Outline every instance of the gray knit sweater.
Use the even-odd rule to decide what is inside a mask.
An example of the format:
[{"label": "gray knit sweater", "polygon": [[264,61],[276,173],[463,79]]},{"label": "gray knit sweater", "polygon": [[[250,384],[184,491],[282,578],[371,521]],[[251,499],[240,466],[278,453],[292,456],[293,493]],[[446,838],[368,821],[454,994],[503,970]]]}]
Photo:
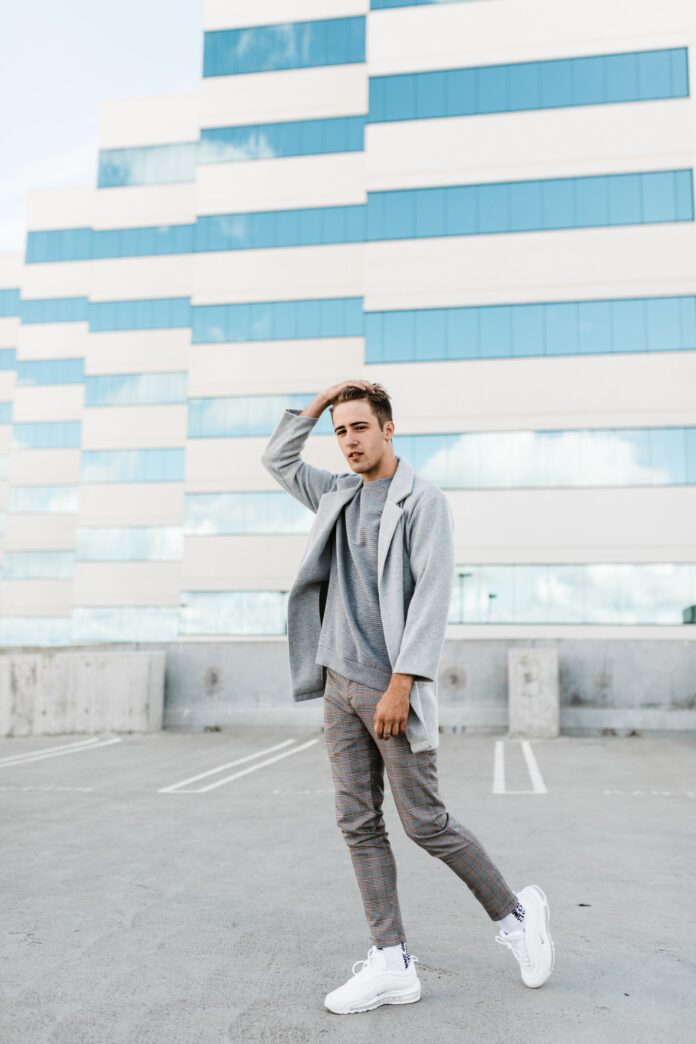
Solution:
[{"label": "gray knit sweater", "polygon": [[331,668],[343,676],[371,687],[386,690],[391,680],[392,672],[384,637],[378,594],[377,573],[377,551],[380,520],[393,475],[371,481],[363,481],[354,496],[346,505],[337,518],[332,541],[330,576],[320,637],[315,662]]}]

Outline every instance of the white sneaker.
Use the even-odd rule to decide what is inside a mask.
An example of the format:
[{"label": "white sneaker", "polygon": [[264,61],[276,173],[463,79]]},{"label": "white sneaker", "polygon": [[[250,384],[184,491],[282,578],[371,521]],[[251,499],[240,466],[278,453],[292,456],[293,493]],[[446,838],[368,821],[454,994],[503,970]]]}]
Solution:
[{"label": "white sneaker", "polygon": [[[338,1014],[356,1013],[371,1010],[383,1004],[404,1004],[419,1001],[421,994],[421,985],[415,970],[415,963],[419,958],[411,956],[407,969],[397,971],[388,969],[386,956],[375,946],[371,946],[365,960],[357,961],[352,966],[353,977],[340,987],[327,994],[324,1003],[329,1010]],[[363,965],[357,973],[356,965]]]},{"label": "white sneaker", "polygon": [[549,906],[545,893],[538,885],[528,885],[516,895],[526,910],[521,929],[510,932],[501,931],[494,939],[511,950],[520,965],[522,981],[529,987],[538,988],[549,978],[555,962],[555,949],[549,930]]}]

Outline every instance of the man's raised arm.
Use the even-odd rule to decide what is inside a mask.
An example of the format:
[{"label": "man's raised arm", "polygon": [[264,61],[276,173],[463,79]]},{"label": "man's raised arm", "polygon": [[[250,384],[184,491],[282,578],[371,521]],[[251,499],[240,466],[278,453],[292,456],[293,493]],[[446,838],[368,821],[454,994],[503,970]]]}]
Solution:
[{"label": "man's raised arm", "polygon": [[371,387],[371,383],[363,379],[344,380],[317,394],[314,400],[302,411],[290,408],[284,411],[268,443],[261,459],[265,468],[282,487],[305,506],[316,513],[321,496],[334,488],[339,474],[305,463],[301,457],[301,452],[308,437],[325,408],[330,405],[342,389],[348,385]]}]

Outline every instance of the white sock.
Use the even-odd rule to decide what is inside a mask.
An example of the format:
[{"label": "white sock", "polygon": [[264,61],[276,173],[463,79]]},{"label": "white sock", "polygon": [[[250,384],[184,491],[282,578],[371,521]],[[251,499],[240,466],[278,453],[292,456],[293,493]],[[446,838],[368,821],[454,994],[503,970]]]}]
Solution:
[{"label": "white sock", "polygon": [[521,903],[518,902],[514,910],[501,920],[496,922],[505,933],[521,930],[524,926],[524,922],[525,910]]},{"label": "white sock", "polygon": [[383,953],[387,960],[388,970],[403,971],[407,970],[411,958],[405,942],[393,946],[381,947],[377,948]]}]

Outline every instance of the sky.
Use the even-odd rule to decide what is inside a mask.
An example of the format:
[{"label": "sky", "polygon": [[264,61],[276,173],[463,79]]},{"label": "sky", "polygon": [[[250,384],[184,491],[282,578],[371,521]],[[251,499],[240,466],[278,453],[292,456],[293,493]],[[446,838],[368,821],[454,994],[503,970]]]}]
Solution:
[{"label": "sky", "polygon": [[3,131],[0,149],[0,251],[24,251],[27,197],[30,189],[69,186],[96,186],[99,108],[105,99],[174,93],[195,89],[202,67],[202,0],[71,0],[26,0],[3,7],[0,38],[0,125]]}]

